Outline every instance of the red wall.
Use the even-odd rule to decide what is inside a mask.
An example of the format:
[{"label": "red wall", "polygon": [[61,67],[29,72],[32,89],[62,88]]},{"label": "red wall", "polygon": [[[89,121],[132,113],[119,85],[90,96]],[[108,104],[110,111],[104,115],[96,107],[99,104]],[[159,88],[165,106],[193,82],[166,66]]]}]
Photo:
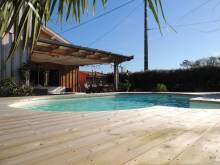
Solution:
[{"label": "red wall", "polygon": [[79,79],[80,91],[83,91],[81,92],[85,91],[85,89],[84,85],[86,81],[86,78],[90,75],[87,73],[83,72],[79,72]]}]

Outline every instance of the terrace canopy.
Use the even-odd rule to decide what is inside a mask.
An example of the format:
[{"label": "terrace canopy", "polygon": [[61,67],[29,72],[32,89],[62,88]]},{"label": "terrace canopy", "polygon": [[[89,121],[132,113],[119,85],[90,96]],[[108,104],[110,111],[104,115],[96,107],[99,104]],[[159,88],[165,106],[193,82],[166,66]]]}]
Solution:
[{"label": "terrace canopy", "polygon": [[118,90],[119,76],[118,65],[123,62],[132,60],[134,56],[126,56],[119,54],[101,50],[84,47],[71,44],[54,40],[42,38],[40,38],[34,47],[31,58],[31,62],[50,65],[55,65],[76,66],[80,66],[96,64],[103,64],[114,63],[114,78],[115,90]]}]

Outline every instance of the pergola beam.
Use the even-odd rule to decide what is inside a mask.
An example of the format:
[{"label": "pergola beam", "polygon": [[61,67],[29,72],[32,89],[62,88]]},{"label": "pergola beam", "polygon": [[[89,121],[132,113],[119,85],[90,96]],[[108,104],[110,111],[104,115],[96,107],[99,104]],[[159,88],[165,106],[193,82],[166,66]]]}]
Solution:
[{"label": "pergola beam", "polygon": [[42,51],[52,53],[60,53],[64,55],[69,54],[73,54],[71,53],[77,52],[80,50],[78,49],[74,49],[66,48],[62,46],[53,45],[47,46],[38,45],[33,49],[36,51]]},{"label": "pergola beam", "polygon": [[110,52],[97,49],[90,48],[86,47],[79,46],[71,44],[59,42],[60,41],[54,41],[46,39],[40,39],[39,38],[38,43],[43,44],[41,43],[48,45],[55,45],[67,47],[73,49],[78,49],[82,52],[94,52],[99,53],[104,55],[108,55],[113,57],[120,58],[122,62],[123,61],[128,61],[134,58],[132,57],[134,56],[126,56],[119,54]]},{"label": "pergola beam", "polygon": [[46,52],[38,51],[34,50],[33,52],[33,56],[39,54],[52,56],[53,58],[53,56],[58,57],[61,55],[57,53]]},{"label": "pergola beam", "polygon": [[[134,57],[130,56],[126,56],[109,52],[91,48],[83,47],[67,43],[60,42],[58,41],[54,41],[46,39],[39,39],[36,44],[33,51],[33,60],[41,62],[53,62],[54,63],[66,65],[70,65],[71,61],[74,62],[71,64],[80,66],[85,65],[98,64],[109,63],[113,63],[116,61],[120,62],[127,61],[131,60]],[[45,57],[41,56],[45,54]],[[51,57],[51,61],[50,60],[50,55]]]}]

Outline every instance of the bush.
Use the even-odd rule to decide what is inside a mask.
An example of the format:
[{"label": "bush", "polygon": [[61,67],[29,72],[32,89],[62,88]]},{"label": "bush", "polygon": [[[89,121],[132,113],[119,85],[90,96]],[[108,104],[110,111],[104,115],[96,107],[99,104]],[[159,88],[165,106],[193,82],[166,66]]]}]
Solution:
[{"label": "bush", "polygon": [[20,86],[15,83],[12,79],[7,79],[0,81],[0,95],[1,97],[18,96],[27,96],[32,95],[32,90],[33,92],[32,88],[24,85]]},{"label": "bush", "polygon": [[33,94],[33,89],[31,87],[23,85],[24,86],[21,86],[15,89],[13,93],[13,96],[29,96]]},{"label": "bush", "polygon": [[155,70],[144,72],[137,72],[130,75],[131,90],[136,91],[136,90],[141,91],[153,91],[155,88],[155,84],[162,84],[166,85],[167,89],[169,89],[169,91],[178,92],[215,92],[220,91],[220,67],[203,67],[201,68],[184,69],[170,70]]},{"label": "bush", "polygon": [[4,97],[8,96],[12,96],[14,92],[14,90],[16,90],[18,88],[16,84],[17,83],[15,83],[10,79],[7,79],[0,81],[0,96]]},{"label": "bush", "polygon": [[166,85],[164,84],[159,84],[161,83],[157,84],[156,89],[157,92],[167,92],[168,91]]},{"label": "bush", "polygon": [[128,92],[130,90],[131,84],[128,82],[124,83],[119,83],[119,91],[123,92],[124,91]]},{"label": "bush", "polygon": [[[139,72],[131,73],[128,78],[127,77],[126,74],[120,74],[119,78],[121,83],[126,83],[126,82],[127,78],[131,85],[130,90],[133,91],[155,91],[155,84],[162,84],[166,85],[167,89],[169,89],[169,91],[176,92],[216,92],[220,91],[220,67],[201,67],[199,68],[186,69],[168,70],[152,70],[144,72]],[[114,82],[114,78],[113,74],[108,74],[107,79],[109,83],[113,83]]]}]

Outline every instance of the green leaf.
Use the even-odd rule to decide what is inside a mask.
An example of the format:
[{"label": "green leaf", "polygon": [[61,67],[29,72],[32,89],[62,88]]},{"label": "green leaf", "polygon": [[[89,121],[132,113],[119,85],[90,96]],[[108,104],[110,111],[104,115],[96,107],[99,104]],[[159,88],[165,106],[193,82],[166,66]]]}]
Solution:
[{"label": "green leaf", "polygon": [[96,7],[96,0],[93,0],[93,15],[95,15]]},{"label": "green leaf", "polygon": [[81,4],[83,14],[84,14],[85,8],[85,0],[81,0],[82,2],[82,6]]},{"label": "green leaf", "polygon": [[22,7],[23,6],[24,6],[25,1],[21,0],[20,3],[16,3],[15,6],[17,6],[15,13],[14,13],[12,18],[11,18],[8,26],[6,30],[6,32],[9,32],[14,24],[15,20],[18,19],[19,19],[19,13]]},{"label": "green leaf", "polygon": [[22,15],[20,22],[18,26],[17,25],[15,29],[14,42],[13,40],[12,45],[8,56],[6,60],[7,62],[9,58],[13,55],[15,51],[18,46],[19,42],[20,42],[23,29],[25,25],[25,23],[28,17],[30,10],[30,8],[26,8]]},{"label": "green leaf", "polygon": [[154,5],[151,0],[148,0],[149,6],[151,10],[152,14],[153,12],[154,18],[158,26],[161,33],[162,33],[161,28],[160,22],[158,16],[158,15],[155,9]]},{"label": "green leaf", "polygon": [[4,5],[8,0],[1,0],[0,5],[0,7]]},{"label": "green leaf", "polygon": [[81,14],[80,9],[80,0],[77,0],[77,12],[78,10],[77,15],[77,19],[79,23],[80,21],[80,12]]},{"label": "green leaf", "polygon": [[76,1],[78,0],[73,0],[72,5],[72,16],[76,18],[74,19],[78,22],[77,16],[76,5],[77,7],[77,2]]},{"label": "green leaf", "polygon": [[167,22],[164,12],[162,4],[162,2],[163,1],[159,0],[160,12],[161,10],[162,16],[165,22]]},{"label": "green leaf", "polygon": [[[0,39],[14,26],[14,39],[8,58],[13,54],[21,40],[23,40],[23,45],[26,46],[29,42],[30,37],[30,46],[32,50],[38,38],[40,31],[40,29],[43,24],[46,26],[49,20],[54,13],[58,22],[58,19],[62,23],[64,17],[67,21],[70,15],[70,11],[72,13],[72,17],[78,22],[80,22],[81,14],[85,12],[85,9],[88,13],[89,4],[88,0],[0,0]],[[163,19],[167,22],[164,14],[161,0],[145,0],[149,3],[149,7],[159,28],[161,33],[161,28],[158,13],[158,7],[161,12]],[[92,4],[92,11],[95,15],[97,0],[91,0]],[[100,0],[104,8],[107,3],[107,0]],[[56,6],[58,7],[56,11]]]},{"label": "green leaf", "polygon": [[30,1],[26,4],[28,4],[30,8],[31,8],[38,19],[40,20],[40,17],[37,11],[31,2]]},{"label": "green leaf", "polygon": [[57,2],[57,0],[53,0],[52,3],[50,10],[50,16],[53,14],[55,6],[56,6]]},{"label": "green leaf", "polygon": [[[154,0],[155,5],[157,14],[158,14],[158,0]],[[159,0],[159,1],[160,1],[161,0]]]},{"label": "green leaf", "polygon": [[71,5],[71,1],[68,1],[66,5],[66,22],[68,19],[70,14],[72,3]]}]

